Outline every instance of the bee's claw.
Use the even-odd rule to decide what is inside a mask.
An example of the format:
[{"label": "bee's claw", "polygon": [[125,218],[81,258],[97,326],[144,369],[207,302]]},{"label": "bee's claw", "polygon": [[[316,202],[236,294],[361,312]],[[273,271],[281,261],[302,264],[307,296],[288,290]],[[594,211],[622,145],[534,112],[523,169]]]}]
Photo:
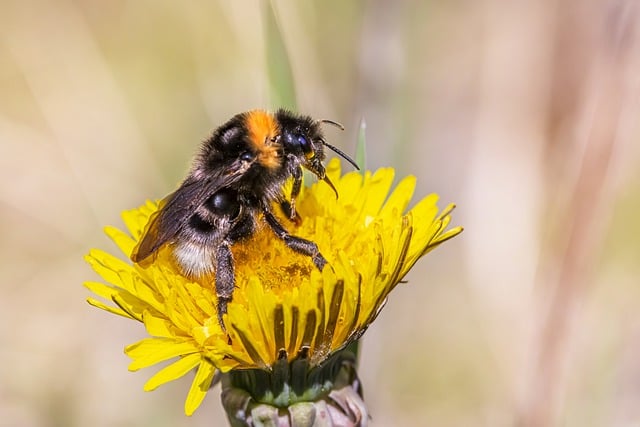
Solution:
[{"label": "bee's claw", "polygon": [[327,263],[326,259],[318,252],[317,254],[312,257],[313,261],[317,268],[321,271],[322,271],[324,267]]}]

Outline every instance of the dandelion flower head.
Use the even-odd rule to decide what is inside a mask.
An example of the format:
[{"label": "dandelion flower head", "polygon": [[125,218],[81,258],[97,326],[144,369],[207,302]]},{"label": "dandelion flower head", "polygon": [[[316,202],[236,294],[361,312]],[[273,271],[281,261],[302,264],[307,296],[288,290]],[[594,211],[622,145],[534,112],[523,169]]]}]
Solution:
[{"label": "dandelion flower head", "polygon": [[[152,390],[193,370],[197,370],[185,403],[185,412],[190,415],[201,403],[213,380],[215,373],[239,369],[270,369],[278,361],[305,357],[312,366],[319,365],[334,353],[360,337],[377,316],[392,291],[421,256],[462,231],[461,227],[447,229],[453,204],[439,212],[435,193],[426,197],[407,210],[415,188],[415,177],[405,177],[393,189],[394,169],[385,168],[363,174],[353,172],[341,175],[339,160],[333,159],[327,166],[327,175],[338,191],[339,198],[325,182],[319,182],[303,189],[295,204],[301,219],[297,224],[281,218],[291,234],[314,241],[329,263],[322,271],[317,270],[309,258],[291,251],[267,226],[261,226],[254,235],[232,247],[235,262],[236,288],[224,319],[226,332],[217,320],[215,284],[212,279],[193,280],[183,276],[173,260],[170,245],[160,250],[152,263],[143,267],[97,249],[91,250],[86,259],[106,283],[87,282],[85,287],[102,299],[90,297],[87,302],[105,311],[142,322],[149,336],[127,347],[125,351],[132,359],[129,369],[133,371],[167,361],[174,361],[149,378],[144,390]],[[105,231],[126,257],[130,256],[150,217],[158,208],[158,203],[150,202],[138,208],[123,212],[127,232],[109,226]]]}]

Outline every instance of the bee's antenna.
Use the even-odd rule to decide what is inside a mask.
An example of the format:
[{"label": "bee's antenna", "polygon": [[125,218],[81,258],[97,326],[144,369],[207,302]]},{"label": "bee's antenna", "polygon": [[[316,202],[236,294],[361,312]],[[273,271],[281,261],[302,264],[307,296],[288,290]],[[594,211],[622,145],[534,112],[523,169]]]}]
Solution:
[{"label": "bee's antenna", "polygon": [[322,140],[320,141],[327,147],[342,157],[355,167],[356,170],[360,170],[360,169],[356,162],[353,160],[342,151],[336,147],[330,144],[326,143],[326,141]]},{"label": "bee's antenna", "polygon": [[332,125],[344,131],[345,129],[343,125],[337,122],[331,120],[325,119],[319,121],[320,123],[324,123]]},{"label": "bee's antenna", "polygon": [[[333,151],[349,162],[350,164],[354,166],[356,170],[360,170],[359,166],[358,166],[354,160],[353,160],[347,155],[342,151],[336,147],[328,143],[322,138],[319,138],[320,142],[325,146]],[[338,123],[323,120],[322,122],[332,123],[336,125],[341,127],[343,125],[336,124]]]}]

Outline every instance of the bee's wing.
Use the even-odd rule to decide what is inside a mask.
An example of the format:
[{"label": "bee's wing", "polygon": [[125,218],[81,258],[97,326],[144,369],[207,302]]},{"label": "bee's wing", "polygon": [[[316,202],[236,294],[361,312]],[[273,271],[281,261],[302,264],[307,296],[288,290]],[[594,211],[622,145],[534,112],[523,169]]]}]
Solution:
[{"label": "bee's wing", "polygon": [[198,207],[202,205],[208,198],[221,188],[230,185],[238,179],[235,175],[211,176],[204,180],[198,180],[194,178],[189,178],[174,192],[161,201],[159,209],[150,218],[145,228],[143,235],[131,254],[131,261],[138,263],[143,261],[152,255],[165,244],[174,240]]},{"label": "bee's wing", "polygon": [[170,238],[170,237],[162,228],[160,224],[165,221],[161,220],[162,214],[168,202],[172,195],[169,195],[159,203],[159,210],[158,210],[152,214],[146,225],[141,238],[134,248],[130,257],[133,262],[139,263],[147,258],[152,254]]}]

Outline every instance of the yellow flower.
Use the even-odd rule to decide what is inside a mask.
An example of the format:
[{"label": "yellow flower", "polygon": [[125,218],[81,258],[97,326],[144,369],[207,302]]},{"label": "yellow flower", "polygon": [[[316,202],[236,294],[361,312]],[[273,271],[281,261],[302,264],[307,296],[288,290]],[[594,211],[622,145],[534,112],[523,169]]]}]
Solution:
[{"label": "yellow flower", "polygon": [[[292,361],[303,352],[310,367],[316,366],[359,337],[377,316],[388,295],[421,256],[462,231],[460,226],[447,231],[453,204],[438,215],[437,195],[429,195],[405,213],[414,190],[415,177],[407,177],[389,194],[394,176],[394,169],[386,168],[363,175],[353,172],[340,176],[339,162],[335,159],[328,164],[327,174],[338,190],[339,199],[323,181],[304,189],[297,200],[297,209],[302,219],[299,225],[283,220],[291,234],[315,241],[330,264],[320,272],[307,257],[294,253],[265,226],[249,239],[233,246],[237,286],[224,321],[228,331],[224,332],[217,321],[215,285],[209,280],[193,281],[181,275],[171,256],[170,248],[161,249],[152,264],[144,268],[97,249],[92,250],[86,258],[93,268],[108,284],[87,281],[86,287],[95,294],[116,304],[112,306],[93,298],[87,298],[90,304],[112,313],[143,322],[150,337],[129,346],[124,350],[133,360],[129,367],[132,372],[171,359],[176,360],[152,376],[144,387],[150,391],[197,368],[185,405],[185,413],[192,414],[202,401],[217,371],[257,368],[269,370],[280,360]],[[122,213],[129,234],[109,226],[106,231],[127,257],[131,254],[149,218],[159,205],[149,201],[145,206]]]}]

